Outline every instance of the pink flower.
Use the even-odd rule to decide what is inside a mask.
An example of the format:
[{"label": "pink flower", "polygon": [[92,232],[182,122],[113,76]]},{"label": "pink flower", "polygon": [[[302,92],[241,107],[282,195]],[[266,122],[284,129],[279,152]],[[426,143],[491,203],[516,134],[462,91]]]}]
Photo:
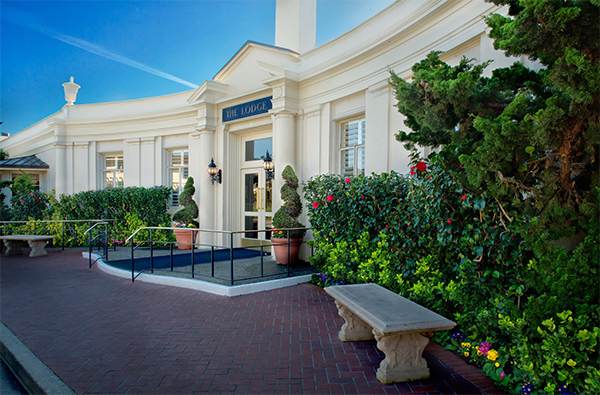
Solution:
[{"label": "pink flower", "polygon": [[424,162],[418,162],[416,166],[417,170],[421,172],[425,171],[427,167],[426,163]]},{"label": "pink flower", "polygon": [[317,202],[313,202],[312,205],[314,209],[317,209],[319,207],[319,203]]},{"label": "pink flower", "polygon": [[330,202],[334,200],[334,197],[332,195],[328,195],[326,199]]},{"label": "pink flower", "polygon": [[466,194],[465,196],[464,194],[462,197],[462,200],[466,200],[467,198]]},{"label": "pink flower", "polygon": [[501,379],[505,377],[505,373],[503,370],[500,375],[500,377]]},{"label": "pink flower", "polygon": [[453,223],[451,222],[453,221],[449,219],[447,222],[449,224]]},{"label": "pink flower", "polygon": [[352,181],[351,180],[350,178],[346,178],[345,181],[346,184],[348,184]]}]

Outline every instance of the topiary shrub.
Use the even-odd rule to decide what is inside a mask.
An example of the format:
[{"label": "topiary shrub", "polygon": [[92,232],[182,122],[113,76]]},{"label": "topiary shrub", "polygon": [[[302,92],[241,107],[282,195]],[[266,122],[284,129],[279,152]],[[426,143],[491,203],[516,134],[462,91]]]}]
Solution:
[{"label": "topiary shrub", "polygon": [[173,216],[173,221],[188,225],[192,224],[194,227],[199,228],[199,223],[196,219],[199,213],[198,207],[196,203],[193,199],[193,196],[195,192],[194,182],[193,177],[189,177],[180,196],[180,201],[184,208],[176,212]]},{"label": "topiary shrub", "polygon": [[[273,225],[275,229],[303,228],[305,226],[295,219],[302,213],[302,205],[300,197],[297,191],[299,184],[298,179],[292,167],[288,165],[283,169],[282,176],[285,182],[280,191],[282,199],[284,203],[276,213],[273,218]],[[305,228],[291,231],[289,237],[294,239],[297,238],[303,238],[306,232]],[[274,231],[271,238],[287,238],[287,232],[283,231]]]}]

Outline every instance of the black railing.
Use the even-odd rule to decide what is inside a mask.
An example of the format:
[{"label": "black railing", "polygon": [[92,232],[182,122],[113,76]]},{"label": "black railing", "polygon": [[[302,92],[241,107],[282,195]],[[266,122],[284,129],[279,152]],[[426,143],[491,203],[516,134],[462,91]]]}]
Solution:
[{"label": "black railing", "polygon": [[[288,234],[286,241],[287,249],[286,271],[277,270],[271,273],[265,271],[266,264],[273,271],[274,267],[272,262],[265,262],[265,257],[271,254],[271,244],[269,240],[259,240],[258,235],[271,233],[271,230],[220,231],[201,229],[192,229],[153,227],[144,227],[139,229],[126,240],[124,244],[131,243],[131,257],[130,266],[132,283],[140,275],[146,272],[155,273],[155,262],[157,258],[154,253],[156,248],[163,249],[168,248],[169,254],[170,272],[177,272],[193,279],[197,277],[219,280],[234,285],[239,282],[285,276],[290,277],[300,272],[312,272],[312,269],[308,263],[294,266],[290,264],[293,253],[292,249],[307,244],[303,241],[296,242],[289,238],[290,230],[309,230],[308,228],[288,229],[280,229]],[[166,240],[156,240],[154,235],[158,230],[163,232],[166,230],[189,231],[192,235],[192,242],[174,242]],[[174,257],[181,257],[187,253],[174,253],[175,244],[189,246],[190,252],[189,265],[191,270],[187,272],[174,270]],[[252,258],[261,258],[257,262],[247,263],[244,268],[236,264],[235,251],[248,250],[260,252]],[[197,251],[208,254],[210,250],[210,274],[198,273],[197,269],[196,255]],[[136,258],[135,252],[144,247],[149,249],[149,256]],[[149,258],[149,266],[142,268],[140,264],[136,271],[136,259],[140,260]],[[140,240],[140,235],[143,231],[147,232],[147,239]],[[215,254],[221,252],[221,259],[216,259]],[[258,236],[255,238],[245,238],[248,234]],[[216,266],[221,263],[219,273],[216,272]],[[257,274],[253,275],[244,274],[243,271]],[[223,264],[228,261],[229,265],[226,269]],[[312,256],[313,251],[311,246],[309,255]],[[196,242],[197,238],[201,238],[201,242]],[[202,264],[208,264],[205,260]],[[228,255],[224,260],[224,255]],[[228,272],[226,277],[224,272]]]},{"label": "black railing", "polygon": [[88,235],[88,243],[89,267],[91,268],[101,257],[96,258],[92,263],[92,252],[95,244],[97,245],[98,251],[104,250],[103,256],[108,260],[108,238],[110,230],[108,222],[97,222],[87,230],[83,233]]}]

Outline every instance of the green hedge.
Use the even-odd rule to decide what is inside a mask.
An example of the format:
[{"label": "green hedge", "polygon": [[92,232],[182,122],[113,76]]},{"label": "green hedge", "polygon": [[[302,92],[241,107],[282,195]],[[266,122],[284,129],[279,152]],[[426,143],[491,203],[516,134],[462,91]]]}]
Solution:
[{"label": "green hedge", "polygon": [[513,391],[598,393],[600,377],[598,349],[598,245],[594,228],[572,252],[547,242],[543,256],[536,256],[531,245],[521,236],[537,225],[535,218],[521,218],[515,213],[507,213],[498,201],[488,196],[472,193],[460,184],[462,168],[446,169],[434,155],[430,161],[415,161],[411,177],[393,173],[347,179],[334,175],[321,175],[308,181],[304,191],[314,235],[315,254],[312,262],[322,273],[315,279],[322,285],[375,282],[456,321],[459,330],[438,335],[437,340],[478,364],[486,374]]},{"label": "green hedge", "polygon": [[[151,188],[135,187],[119,188],[94,191],[86,191],[70,195],[61,195],[59,200],[51,199],[49,208],[46,213],[46,219],[63,220],[114,219],[116,228],[115,243],[121,244],[136,230],[140,227],[153,226],[171,227],[171,219],[167,212],[170,195],[170,189],[163,186],[156,186]],[[172,231],[153,233],[153,240],[173,240]],[[87,228],[86,224],[78,225],[77,245],[81,245],[87,240],[82,234]],[[150,235],[142,234],[137,240],[148,240]],[[75,239],[67,240],[67,244],[75,244]]]}]

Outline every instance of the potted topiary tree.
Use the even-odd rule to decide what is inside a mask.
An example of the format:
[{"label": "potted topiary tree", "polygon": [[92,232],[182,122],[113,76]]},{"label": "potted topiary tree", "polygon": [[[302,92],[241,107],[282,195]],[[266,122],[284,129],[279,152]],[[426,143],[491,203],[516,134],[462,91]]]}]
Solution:
[{"label": "potted topiary tree", "polygon": [[176,212],[173,216],[174,226],[179,229],[173,230],[178,243],[178,248],[183,250],[190,249],[195,241],[198,231],[192,230],[199,227],[199,223],[196,219],[199,213],[197,203],[192,199],[195,192],[194,181],[192,177],[189,177],[182,192],[179,197],[180,203],[184,208]]},{"label": "potted topiary tree", "polygon": [[288,265],[288,252],[289,254],[289,263],[293,265],[297,260],[302,240],[306,232],[305,229],[286,230],[284,229],[303,228],[303,224],[296,220],[302,210],[302,205],[300,197],[296,190],[299,184],[298,179],[292,167],[287,165],[282,173],[282,177],[285,182],[280,191],[282,199],[284,203],[275,214],[273,218],[273,225],[274,229],[272,233],[271,240],[274,250],[277,264]]}]

